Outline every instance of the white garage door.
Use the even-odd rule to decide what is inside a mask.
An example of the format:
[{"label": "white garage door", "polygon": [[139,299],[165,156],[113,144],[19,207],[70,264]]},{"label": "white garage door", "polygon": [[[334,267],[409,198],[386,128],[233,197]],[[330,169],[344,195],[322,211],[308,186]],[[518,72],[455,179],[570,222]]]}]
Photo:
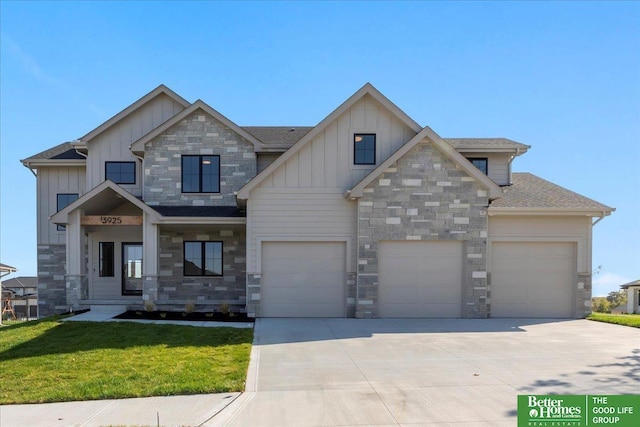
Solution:
[{"label": "white garage door", "polygon": [[345,244],[334,242],[263,242],[262,247],[262,308],[264,317],[344,317],[346,313],[344,305],[345,297],[344,291],[345,273]]},{"label": "white garage door", "polygon": [[463,246],[462,242],[429,242],[383,241],[379,244],[379,317],[420,317],[455,318],[461,316],[462,274],[462,262]]},{"label": "white garage door", "polygon": [[494,242],[492,246],[491,301],[491,317],[574,318],[574,296],[573,287],[575,267],[574,244],[559,242],[517,242]]}]

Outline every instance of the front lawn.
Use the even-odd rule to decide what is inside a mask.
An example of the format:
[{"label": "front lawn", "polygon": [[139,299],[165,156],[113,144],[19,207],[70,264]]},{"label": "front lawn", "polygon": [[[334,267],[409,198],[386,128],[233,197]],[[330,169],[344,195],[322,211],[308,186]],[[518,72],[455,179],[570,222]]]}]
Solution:
[{"label": "front lawn", "polygon": [[587,319],[597,321],[622,325],[640,328],[640,314],[618,314],[596,313],[595,312],[587,317]]},{"label": "front lawn", "polygon": [[124,322],[61,322],[58,317],[0,327],[0,404],[48,402],[242,391],[244,387],[253,333],[252,329],[222,328],[206,328],[187,326],[145,324]]}]

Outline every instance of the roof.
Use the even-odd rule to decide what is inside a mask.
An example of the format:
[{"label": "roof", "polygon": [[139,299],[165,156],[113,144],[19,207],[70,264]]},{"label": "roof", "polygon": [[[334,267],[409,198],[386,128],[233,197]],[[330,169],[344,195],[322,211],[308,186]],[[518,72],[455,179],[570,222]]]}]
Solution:
[{"label": "roof", "polygon": [[5,264],[0,263],[0,272],[6,272],[11,273],[16,271],[18,270],[14,267],[9,266]]},{"label": "roof", "polygon": [[491,151],[492,150],[512,150],[524,153],[530,148],[530,146],[505,138],[442,138],[457,150]]},{"label": "roof", "polygon": [[262,148],[263,144],[260,140],[236,124],[201,100],[198,100],[192,104],[134,142],[130,146],[131,151],[136,152],[143,153],[145,144],[175,125],[185,118],[197,111],[200,110],[213,117],[254,145],[255,149],[258,150]]},{"label": "roof", "polygon": [[518,208],[553,209],[576,210],[603,212],[610,213],[615,209],[545,180],[530,173],[512,173],[512,186],[503,187],[504,195],[490,204],[490,209],[501,208],[509,209]]},{"label": "roof", "polygon": [[247,212],[243,212],[235,206],[150,206],[163,216],[178,217],[245,217]]},{"label": "roof", "polygon": [[15,277],[2,282],[2,287],[6,289],[13,288],[37,288],[38,284],[38,278],[35,276],[21,276],[19,277]]},{"label": "roof", "polygon": [[32,161],[43,160],[82,160],[86,159],[75,150],[70,142],[65,142],[34,155],[20,161],[24,163],[28,163]]},{"label": "roof", "polygon": [[472,177],[486,187],[490,191],[489,198],[499,197],[502,193],[500,187],[449,145],[436,133],[428,127],[425,127],[413,138],[401,147],[387,159],[366,176],[355,186],[346,195],[352,198],[362,197],[365,187],[383,173],[414,147],[425,140],[432,144],[446,156],[468,173]]},{"label": "roof", "polygon": [[621,285],[621,289],[627,289],[630,287],[640,287],[640,279]]},{"label": "roof", "polygon": [[278,145],[287,148],[293,145],[301,139],[314,128],[311,126],[243,126],[242,128],[254,136],[268,146],[271,145]]}]

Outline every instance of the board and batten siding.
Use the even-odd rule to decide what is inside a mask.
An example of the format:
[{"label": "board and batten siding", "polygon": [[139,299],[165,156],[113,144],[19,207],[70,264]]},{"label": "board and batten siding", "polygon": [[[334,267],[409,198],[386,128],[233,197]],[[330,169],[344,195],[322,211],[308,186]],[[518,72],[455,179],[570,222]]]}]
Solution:
[{"label": "board and batten siding", "polygon": [[462,150],[459,152],[465,157],[469,159],[478,158],[487,158],[488,177],[499,185],[510,185],[510,167],[509,163],[510,159],[510,154],[506,153],[490,153],[466,152]]},{"label": "board and batten siding", "polygon": [[86,192],[85,181],[85,167],[39,167],[37,178],[37,228],[38,244],[66,244],[65,231],[58,231],[57,226],[50,221],[49,217],[57,212],[57,194],[66,193],[77,193],[80,197]]},{"label": "board and batten siding", "polygon": [[[591,265],[592,227],[590,217],[584,216],[489,216],[489,242],[575,242],[577,249],[577,273],[591,273]],[[491,243],[488,249],[490,258],[492,256]]]},{"label": "board and batten siding", "polygon": [[248,264],[247,269],[252,272],[261,272],[260,242],[279,241],[320,242],[324,241],[343,242],[347,243],[347,272],[355,272],[356,248],[356,221],[357,207],[356,202],[345,199],[340,189],[289,189],[255,188],[248,203],[247,234],[249,238]]},{"label": "board and batten siding", "polygon": [[[259,248],[262,241],[294,240],[301,241],[347,241],[347,273],[356,271],[356,254],[357,206],[355,201],[345,200],[344,194],[413,137],[417,133],[369,95],[365,95],[330,124],[321,132],[262,181],[260,185],[252,190],[248,202],[248,271],[257,273],[261,270]],[[376,133],[376,165],[353,165],[353,137],[354,133]]]},{"label": "board and batten siding", "polygon": [[[366,95],[340,116],[269,176],[264,179],[260,186],[264,188],[339,188],[346,191],[351,188],[413,137],[417,134],[369,95]],[[376,133],[376,165],[353,165],[353,137],[353,133]]]},{"label": "board and batten siding", "polygon": [[105,161],[132,161],[136,163],[136,183],[132,185],[120,185],[126,190],[137,196],[142,196],[142,163],[134,157],[129,148],[131,144],[182,110],[183,106],[166,95],[162,94],[141,107],[104,132],[97,136],[88,143],[87,172],[87,180],[88,188],[93,188],[105,180]]}]

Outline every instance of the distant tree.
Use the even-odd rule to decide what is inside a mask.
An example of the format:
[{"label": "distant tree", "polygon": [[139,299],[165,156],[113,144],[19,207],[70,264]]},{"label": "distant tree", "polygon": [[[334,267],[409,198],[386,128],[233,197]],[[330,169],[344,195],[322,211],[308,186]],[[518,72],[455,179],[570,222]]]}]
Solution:
[{"label": "distant tree", "polygon": [[592,300],[592,311],[596,312],[605,313],[610,313],[611,307],[611,305],[607,298],[608,297],[593,297]]},{"label": "distant tree", "polygon": [[610,309],[617,307],[621,305],[626,305],[627,301],[627,292],[623,290],[618,291],[613,291],[608,294],[606,298],[610,305]]}]

